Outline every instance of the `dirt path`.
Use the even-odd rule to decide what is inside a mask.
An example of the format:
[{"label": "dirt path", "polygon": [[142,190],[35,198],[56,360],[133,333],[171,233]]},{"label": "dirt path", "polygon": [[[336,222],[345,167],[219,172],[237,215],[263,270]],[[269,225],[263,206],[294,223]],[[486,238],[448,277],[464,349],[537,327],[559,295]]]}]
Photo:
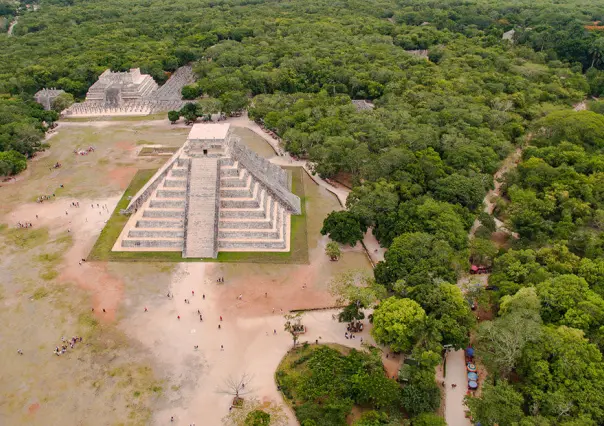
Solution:
[{"label": "dirt path", "polygon": [[[518,147],[509,155],[504,160],[501,167],[494,175],[494,188],[487,193],[483,201],[485,205],[484,211],[489,214],[493,214],[497,199],[501,196],[500,191],[503,184],[503,179],[504,175],[518,164],[522,154],[522,148]],[[476,219],[471,228],[469,234],[469,239],[473,238],[476,231],[480,225],[480,222]],[[509,233],[512,231],[507,230],[501,221],[495,219],[497,229]]]},{"label": "dirt path", "polygon": [[[467,383],[465,359],[465,355],[463,350],[452,352],[447,355],[447,375],[445,379],[445,398],[446,402],[445,417],[448,425],[453,426],[470,426],[471,422],[465,416],[465,409],[464,399],[467,389]],[[518,147],[504,160],[501,167],[494,175],[494,188],[487,193],[483,201],[485,206],[484,211],[489,214],[492,214],[497,200],[501,195],[500,191],[503,184],[503,179],[504,175],[518,164],[522,154],[522,148]],[[464,291],[471,278],[479,281],[482,285],[487,286],[489,274],[483,274],[476,276],[471,276],[464,274],[457,280],[457,286]],[[476,219],[469,232],[469,239],[473,238],[476,231],[481,223]],[[495,219],[496,225],[498,230],[510,233],[499,220]],[[458,385],[454,388],[450,384]]]},{"label": "dirt path", "polygon": [[575,104],[573,107],[574,111],[583,111],[587,109],[587,105],[586,100],[584,100],[579,103]]},{"label": "dirt path", "polygon": [[13,31],[14,27],[18,22],[18,17],[17,15],[11,23],[10,22],[8,29],[7,34],[9,37],[13,35]]}]

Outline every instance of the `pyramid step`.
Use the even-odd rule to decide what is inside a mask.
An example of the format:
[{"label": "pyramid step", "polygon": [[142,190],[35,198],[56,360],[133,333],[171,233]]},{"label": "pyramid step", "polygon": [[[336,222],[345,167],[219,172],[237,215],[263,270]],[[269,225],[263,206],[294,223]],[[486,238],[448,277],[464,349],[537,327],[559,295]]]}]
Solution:
[{"label": "pyramid step", "polygon": [[285,249],[287,246],[286,241],[278,241],[248,240],[218,240],[218,245],[219,249]]},{"label": "pyramid step", "polygon": [[234,220],[220,220],[218,224],[219,229],[272,229],[275,227],[271,221],[261,220],[263,221],[253,220]]},{"label": "pyramid step", "polygon": [[187,171],[189,171],[185,168],[173,168],[171,171],[170,176],[178,178],[179,177],[186,177],[187,175]]},{"label": "pyramid step", "polygon": [[184,200],[186,194],[186,190],[174,190],[162,189],[158,189],[156,193],[157,198],[181,198]]},{"label": "pyramid step", "polygon": [[221,199],[220,204],[221,208],[234,209],[254,209],[260,207],[260,203],[256,200],[251,198],[247,199],[242,198],[240,199]]},{"label": "pyramid step", "polygon": [[154,208],[180,208],[184,209],[185,205],[185,201],[184,199],[180,200],[166,200],[152,199],[150,202],[149,207]]},{"label": "pyramid step", "polygon": [[245,188],[249,187],[249,181],[248,183],[249,178],[244,179],[240,179],[239,177],[235,178],[221,179],[220,184],[221,189],[224,188]]},{"label": "pyramid step", "polygon": [[187,183],[188,182],[184,179],[169,179],[169,178],[164,180],[164,187],[169,188],[185,188]]},{"label": "pyramid step", "polygon": [[239,171],[235,168],[221,168],[220,173],[221,180],[222,178],[231,177],[238,177],[239,175]]},{"label": "pyramid step", "polygon": [[221,187],[220,191],[220,195],[221,199],[226,198],[253,198],[253,192],[248,189],[236,189],[238,188],[230,189],[222,189]]},{"label": "pyramid step", "polygon": [[267,217],[267,213],[263,210],[259,209],[252,210],[246,209],[230,209],[228,210],[224,209],[220,209],[220,218],[231,218],[252,219],[250,218],[259,219],[263,219]]},{"label": "pyramid step", "polygon": [[184,218],[184,209],[148,209],[150,208],[144,210],[143,215],[144,218]]},{"label": "pyramid step", "polygon": [[181,228],[181,230],[184,226],[184,220],[155,220],[151,219],[143,220],[145,219],[136,221],[136,228]]},{"label": "pyramid step", "polygon": [[218,239],[225,239],[246,240],[250,239],[269,240],[276,240],[281,237],[279,232],[272,229],[262,230],[252,230],[248,229],[232,230],[227,230],[219,229],[218,234]]},{"label": "pyramid step", "polygon": [[121,243],[121,247],[131,248],[135,248],[139,247],[146,248],[175,248],[182,249],[183,245],[183,239],[124,239]]},{"label": "pyramid step", "polygon": [[159,229],[155,230],[141,229],[133,229],[128,232],[128,238],[171,238],[182,239],[184,236],[184,230],[173,230]]}]

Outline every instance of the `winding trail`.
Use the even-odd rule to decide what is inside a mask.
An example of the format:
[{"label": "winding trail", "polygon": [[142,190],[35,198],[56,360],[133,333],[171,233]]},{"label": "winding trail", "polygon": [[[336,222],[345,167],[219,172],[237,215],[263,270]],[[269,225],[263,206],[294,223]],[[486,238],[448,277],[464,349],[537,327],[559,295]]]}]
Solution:
[{"label": "winding trail", "polygon": [[8,29],[7,34],[9,37],[13,35],[13,31],[14,27],[18,22],[18,17],[17,15],[11,23],[10,22]]},{"label": "winding trail", "polygon": [[[467,376],[464,350],[449,352],[446,356],[447,374],[444,380],[445,396],[445,420],[449,426],[471,426],[471,421],[465,416],[466,408],[464,401],[467,391]],[[500,168],[494,175],[494,188],[487,193],[483,201],[485,206],[484,211],[489,214],[492,214],[496,204],[497,199],[501,196],[501,189],[504,175],[518,164],[522,154],[522,148],[518,147],[505,158]],[[465,292],[465,286],[470,280],[470,276],[464,273],[457,282],[457,286]],[[469,239],[474,238],[475,233],[481,223],[476,219],[468,234]],[[503,231],[509,234],[515,235],[511,231],[506,229],[501,221],[495,219],[497,230]],[[489,274],[482,274],[474,277],[479,280],[486,286]]]}]

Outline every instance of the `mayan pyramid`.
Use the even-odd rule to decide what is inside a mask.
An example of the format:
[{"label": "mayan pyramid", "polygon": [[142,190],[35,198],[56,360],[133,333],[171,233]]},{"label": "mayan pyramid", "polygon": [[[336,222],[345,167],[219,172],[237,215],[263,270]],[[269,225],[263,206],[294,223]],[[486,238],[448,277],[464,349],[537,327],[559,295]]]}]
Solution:
[{"label": "mayan pyramid", "polygon": [[166,162],[131,200],[125,212],[131,215],[120,237],[114,246],[113,251],[181,251],[184,258],[216,258],[218,251],[289,251],[291,215],[301,214],[300,198],[290,192],[290,179],[286,171],[259,156],[244,145],[231,133],[229,124],[195,124],[191,130],[185,144]]}]

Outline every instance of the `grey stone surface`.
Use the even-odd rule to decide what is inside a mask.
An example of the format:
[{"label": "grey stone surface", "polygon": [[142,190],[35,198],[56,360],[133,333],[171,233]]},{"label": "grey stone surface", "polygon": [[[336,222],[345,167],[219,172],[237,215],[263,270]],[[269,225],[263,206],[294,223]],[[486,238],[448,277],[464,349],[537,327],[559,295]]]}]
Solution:
[{"label": "grey stone surface", "polygon": [[[166,200],[154,199],[150,201],[150,207],[153,208],[180,208],[184,209],[185,205],[185,201],[184,198],[181,200]],[[184,197],[184,191],[182,196]]]},{"label": "grey stone surface", "polygon": [[239,163],[259,182],[264,186],[267,191],[282,203],[293,214],[301,214],[301,206],[299,197],[289,191],[287,173],[278,166],[271,163],[248,148],[244,145],[235,137],[231,137],[228,143],[230,146],[230,156]]},{"label": "grey stone surface", "polygon": [[184,230],[157,230],[137,229],[133,229],[129,231],[128,236],[130,238],[179,238],[182,240],[184,236]]},{"label": "grey stone surface", "polygon": [[146,209],[143,213],[143,218],[184,218],[184,210],[178,210],[156,209]]},{"label": "grey stone surface", "polygon": [[218,161],[213,158],[192,158],[191,163],[187,201],[187,222],[185,232],[185,249],[182,257],[195,258],[213,258],[217,256],[216,243],[216,218],[218,207]]},{"label": "grey stone surface", "polygon": [[150,240],[140,239],[136,240],[132,239],[122,240],[122,247],[135,248],[135,247],[154,248],[182,248],[183,244],[182,240],[176,240],[164,239],[166,240],[158,239],[148,239]]},{"label": "grey stone surface", "polygon": [[43,89],[39,91],[34,95],[34,99],[35,99],[37,103],[41,104],[45,110],[52,110],[52,102],[61,94],[66,91],[58,89],[52,88],[50,89]]},{"label": "grey stone surface", "polygon": [[160,198],[183,198],[187,195],[185,190],[170,190],[164,189],[162,190],[158,190],[157,193],[157,197]]},{"label": "grey stone surface", "polygon": [[138,220],[136,224],[136,228],[182,228],[184,223],[183,220],[165,221],[148,219],[150,220]]},{"label": "grey stone surface", "polygon": [[187,181],[184,179],[166,179],[164,182],[164,187],[167,188],[185,188],[187,185]]}]

